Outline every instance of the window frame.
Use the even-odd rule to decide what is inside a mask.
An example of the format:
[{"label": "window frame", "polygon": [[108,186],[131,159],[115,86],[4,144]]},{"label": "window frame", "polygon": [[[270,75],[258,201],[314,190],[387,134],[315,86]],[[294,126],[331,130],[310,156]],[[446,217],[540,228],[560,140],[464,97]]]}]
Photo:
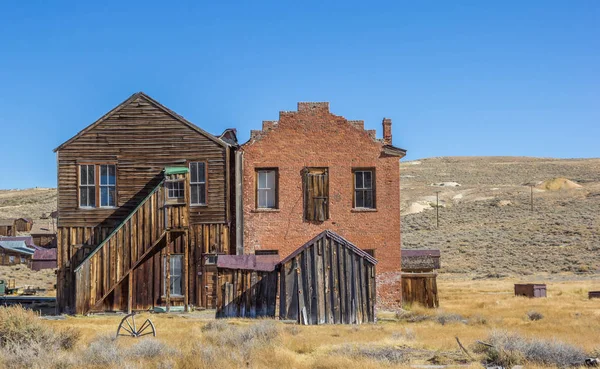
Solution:
[{"label": "window frame", "polygon": [[[189,162],[188,166],[189,170],[189,198],[190,206],[194,206],[199,207],[204,206],[208,206],[208,187],[209,177],[208,166],[208,162],[200,160],[201,161],[193,161]],[[204,164],[204,169],[205,177],[204,182],[192,182],[192,164],[200,164],[200,163]],[[196,185],[200,185],[204,183],[204,203],[192,203],[192,186]]]},{"label": "window frame", "polygon": [[[118,166],[116,162],[91,162],[83,161],[77,163],[77,198],[78,208],[83,210],[104,209],[116,209],[119,207],[118,202]],[[92,187],[92,184],[82,185],[81,182],[81,166],[93,166],[94,180],[93,186],[95,190],[94,202],[94,206],[81,206],[81,192],[80,190],[82,186],[88,187]],[[108,185],[101,185],[101,166],[114,166],[115,170],[115,185],[106,184]],[[101,187],[114,187],[114,199],[115,205],[101,206],[101,196],[100,191]]]},{"label": "window frame", "polygon": [[[376,167],[360,167],[358,168],[352,168],[352,210],[377,210],[376,181]],[[357,197],[356,195],[357,191],[369,191],[370,189],[372,196],[372,207],[360,207],[356,205]],[[364,176],[363,179],[363,188],[357,189],[356,184],[356,174],[359,172],[371,172],[371,189],[364,188]],[[364,197],[363,199],[363,206],[364,204]]]},{"label": "window frame", "polygon": [[[169,296],[177,298],[185,296],[183,292],[184,288],[184,277],[183,273],[184,265],[184,254],[170,254],[170,258],[172,261],[174,256],[180,259],[180,288],[181,294],[177,294],[170,291]],[[167,282],[166,269],[167,255],[163,255],[163,280],[162,297],[166,296],[167,291],[166,280]],[[170,267],[170,279],[171,283],[173,281],[172,276],[173,278],[173,269],[171,264]]]},{"label": "window frame", "polygon": [[[90,163],[79,163],[77,167],[77,197],[78,207],[82,209],[93,209],[97,207],[97,197],[98,197],[96,180],[97,176],[97,169],[96,164]],[[87,189],[91,187],[95,188],[94,189],[94,204],[92,205],[82,205],[81,202],[82,197],[81,196],[81,190],[83,186]],[[89,184],[89,179],[88,177],[85,185],[81,183],[82,179],[81,171],[83,166],[87,168],[86,172],[89,173],[89,166],[93,166],[94,179],[93,184]],[[89,204],[89,191],[88,193],[88,204]]]},{"label": "window frame", "polygon": [[14,264],[15,262],[15,256],[13,255],[9,255],[9,264]]},{"label": "window frame", "polygon": [[[98,193],[97,197],[98,201],[97,203],[99,208],[106,208],[113,209],[117,207],[117,168],[116,164],[108,163],[96,164],[97,170],[97,193]],[[102,206],[102,197],[101,190],[103,187],[108,188],[109,192],[111,187],[114,187],[114,205],[110,205]],[[102,177],[102,169],[103,165],[107,167],[107,176],[109,176],[109,166],[113,166],[115,175],[115,181],[114,185],[108,184],[103,185],[101,182],[102,180],[101,175]]]},{"label": "window frame", "polygon": [[[255,188],[254,192],[255,196],[255,209],[259,211],[279,210],[279,171],[278,167],[261,167],[259,168],[255,168]],[[273,190],[274,196],[274,207],[259,207],[259,190]],[[259,172],[274,172],[274,188],[272,189],[267,188],[263,189],[259,188]]]},{"label": "window frame", "polygon": [[[183,200],[185,201],[185,180],[181,179],[177,180],[168,180],[164,183],[166,183],[167,197],[167,201],[173,201],[177,202]],[[182,195],[180,196],[171,196],[171,191],[176,191]],[[175,185],[173,184],[177,184],[179,188],[169,188],[170,185]]]}]

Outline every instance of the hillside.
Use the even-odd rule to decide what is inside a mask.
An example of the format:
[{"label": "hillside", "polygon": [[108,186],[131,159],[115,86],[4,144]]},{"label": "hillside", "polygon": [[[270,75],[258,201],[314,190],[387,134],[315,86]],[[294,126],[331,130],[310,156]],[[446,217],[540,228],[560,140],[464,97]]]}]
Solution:
[{"label": "hillside", "polygon": [[[443,272],[466,273],[477,277],[525,274],[598,271],[600,265],[600,159],[580,159],[566,160],[517,157],[442,157],[401,163],[402,235],[404,248],[439,248],[442,252]],[[440,206],[439,210],[440,226],[436,229],[435,191],[439,191]],[[532,189],[534,208],[531,212],[530,203]]]},{"label": "hillside", "polygon": [[52,211],[56,210],[57,202],[57,193],[55,188],[33,188],[32,189],[14,190],[0,190],[0,219],[5,218],[13,218],[26,217],[36,219],[40,219],[44,214],[49,215]]}]

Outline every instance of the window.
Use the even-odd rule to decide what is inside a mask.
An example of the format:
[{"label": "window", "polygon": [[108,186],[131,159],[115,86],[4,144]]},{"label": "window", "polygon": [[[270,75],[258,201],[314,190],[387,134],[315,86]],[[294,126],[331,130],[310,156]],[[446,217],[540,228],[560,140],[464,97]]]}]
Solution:
[{"label": "window", "polygon": [[113,207],[116,205],[116,201],[115,197],[116,193],[116,165],[100,165],[100,185],[99,183],[100,191],[100,207]]},{"label": "window", "polygon": [[256,207],[259,208],[273,209],[277,208],[277,169],[257,169],[256,174],[256,183],[257,187],[256,198]]},{"label": "window", "polygon": [[95,165],[80,165],[80,196],[79,201],[80,207],[96,207],[96,194],[95,171]]},{"label": "window", "polygon": [[26,259],[23,257],[21,257],[20,260],[21,263],[26,263]]},{"label": "window", "polygon": [[375,209],[375,197],[374,184],[375,180],[374,175],[374,170],[371,169],[367,170],[360,169],[354,171],[354,208],[358,208]]},{"label": "window", "polygon": [[304,199],[304,220],[321,222],[329,219],[328,186],[328,168],[305,168],[303,177]]},{"label": "window", "polygon": [[206,182],[207,176],[206,167],[206,163],[202,162],[191,162],[190,165],[190,170],[191,174],[190,181],[190,191],[191,197],[190,199],[191,205],[206,205],[206,199],[207,189]]},{"label": "window", "polygon": [[10,264],[14,264],[15,258],[15,256],[9,256],[9,262]]},{"label": "window", "polygon": [[[183,284],[182,271],[182,267],[183,255],[179,254],[171,254],[170,257],[170,296],[182,296]],[[166,262],[167,258],[165,255],[163,258],[163,274],[164,278],[163,289],[163,295],[166,295],[166,284],[167,278]]]},{"label": "window", "polygon": [[180,199],[184,198],[184,182],[182,181],[170,181],[166,182],[168,192],[166,196],[170,199]]}]

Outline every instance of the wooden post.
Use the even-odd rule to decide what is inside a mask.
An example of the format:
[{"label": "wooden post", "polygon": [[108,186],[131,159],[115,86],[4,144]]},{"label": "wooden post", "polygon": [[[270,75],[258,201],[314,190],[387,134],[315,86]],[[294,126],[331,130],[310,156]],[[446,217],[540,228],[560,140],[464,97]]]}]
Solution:
[{"label": "wooden post", "polygon": [[183,281],[184,307],[184,311],[187,312],[189,311],[189,297],[188,299],[189,291],[188,287],[189,281],[189,274],[188,276],[189,270],[188,265],[189,255],[188,232],[187,229],[183,235],[184,256],[183,269],[184,280]]},{"label": "wooden post", "polygon": [[167,230],[166,237],[166,257],[165,261],[166,277],[165,283],[166,297],[166,312],[170,312],[170,246],[171,236],[170,238],[171,232]]},{"label": "wooden post", "polygon": [[132,270],[129,274],[127,278],[128,278],[128,314],[131,314],[132,312],[132,298],[133,280],[133,276],[134,270]]}]

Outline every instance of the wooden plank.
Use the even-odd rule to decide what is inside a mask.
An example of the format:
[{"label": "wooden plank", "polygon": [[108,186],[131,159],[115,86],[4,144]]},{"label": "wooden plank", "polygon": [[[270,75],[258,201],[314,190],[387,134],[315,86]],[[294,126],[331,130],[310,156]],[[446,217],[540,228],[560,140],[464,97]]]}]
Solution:
[{"label": "wooden plank", "polygon": [[349,324],[347,305],[347,301],[346,280],[347,277],[346,272],[346,247],[342,244],[338,244],[338,268],[339,288],[340,304],[340,308],[341,324]]},{"label": "wooden plank", "polygon": [[333,312],[333,304],[331,296],[331,258],[330,241],[326,236],[323,240],[323,268],[324,290],[325,312],[325,323],[332,324],[334,323]]},{"label": "wooden plank", "polygon": [[331,270],[330,268],[331,287],[331,292],[333,312],[333,321],[336,325],[341,323],[340,308],[339,281],[338,276],[339,264],[337,248],[338,248],[338,244],[334,240],[330,240]]},{"label": "wooden plank", "polygon": [[183,235],[184,260],[183,263],[183,283],[184,305],[184,311],[187,312],[189,311],[189,269],[188,265],[189,261],[189,255],[188,234],[187,230]]},{"label": "wooden plank", "polygon": [[165,276],[165,288],[166,294],[165,292],[166,298],[166,312],[170,312],[170,303],[171,305],[170,296],[170,260],[171,238],[171,232],[168,231],[166,235],[166,248],[165,271],[166,269]]},{"label": "wooden plank", "polygon": [[306,317],[306,311],[305,298],[303,278],[302,267],[301,253],[300,255],[294,258],[294,263],[296,275],[297,291],[298,307],[299,323],[304,325],[308,324]]},{"label": "wooden plank", "polygon": [[323,239],[318,239],[314,246],[317,251],[315,267],[316,269],[316,287],[318,315],[318,324],[322,324],[326,323],[326,302],[325,283],[324,279],[325,271],[323,252],[324,247],[323,243]]}]

